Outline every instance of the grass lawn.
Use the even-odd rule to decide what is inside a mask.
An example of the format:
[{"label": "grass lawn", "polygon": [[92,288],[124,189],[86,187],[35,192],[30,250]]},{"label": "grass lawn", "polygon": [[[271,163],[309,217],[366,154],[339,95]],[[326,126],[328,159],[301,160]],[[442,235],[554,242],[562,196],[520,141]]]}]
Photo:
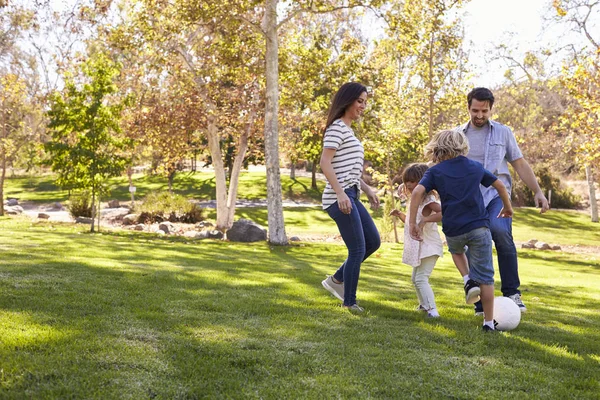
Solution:
[{"label": "grass lawn", "polygon": [[[473,316],[472,307],[464,304],[460,279],[447,255],[438,264],[431,278],[442,319],[431,321],[415,310],[416,297],[410,283],[410,268],[400,264],[402,245],[386,244],[362,267],[358,296],[367,313],[359,316],[345,312],[319,282],[343,260],[346,248],[339,244],[304,243],[286,247],[271,247],[266,244],[239,244],[217,241],[193,241],[131,232],[88,234],[85,228],[0,216],[0,398],[194,399],[199,398],[273,399],[290,398],[488,398],[598,399],[600,388],[600,262],[596,257],[554,252],[520,251],[521,279],[528,311],[517,329],[509,333],[483,334],[480,330],[481,318]],[[573,215],[559,214],[555,237],[570,238],[598,235]],[[532,209],[531,224],[538,223]],[[522,224],[515,231],[527,230]]]},{"label": "grass lawn", "polygon": [[[65,202],[68,198],[68,192],[60,189],[54,183],[55,176],[51,175],[7,178],[5,184],[5,197],[16,197],[23,201],[28,201],[44,203],[57,202]],[[193,174],[185,173],[177,174],[174,180],[173,188],[174,192],[196,200],[210,200],[216,197],[215,181],[214,174],[207,172],[198,172]],[[311,178],[299,177],[293,180],[288,175],[282,174],[281,179],[283,198],[296,201],[309,201],[320,202],[321,194],[325,184],[321,181],[317,181],[318,190],[311,189]],[[238,195],[238,199],[266,199],[266,176],[264,172],[242,172],[240,176]],[[151,176],[139,174],[133,176],[133,183],[136,188],[136,199],[141,199],[151,191],[168,191],[168,184],[167,179],[161,176]],[[111,193],[109,198],[123,201],[130,201],[128,178],[121,177],[110,180]]]}]

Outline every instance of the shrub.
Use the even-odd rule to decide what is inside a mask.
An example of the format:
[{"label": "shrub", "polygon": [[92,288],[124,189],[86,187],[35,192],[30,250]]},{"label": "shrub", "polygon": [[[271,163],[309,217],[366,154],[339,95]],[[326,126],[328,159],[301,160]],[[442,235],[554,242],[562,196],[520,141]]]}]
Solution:
[{"label": "shrub", "polygon": [[68,202],[67,207],[70,213],[74,218],[81,217],[92,217],[92,209],[91,196],[89,191],[82,191],[80,192],[72,193],[69,198]]},{"label": "shrub", "polygon": [[138,221],[142,223],[146,223],[161,222],[166,220],[173,222],[195,223],[203,220],[203,209],[197,205],[192,203],[183,196],[166,192],[150,192],[143,200],[138,210],[140,214]]},{"label": "shrub", "polygon": [[[548,195],[548,190],[552,190],[551,204],[551,208],[575,209],[579,207],[582,200],[580,196],[574,193],[571,188],[561,185],[560,179],[552,174],[547,166],[536,166],[533,169],[542,190],[547,197]],[[520,206],[535,206],[534,201],[534,194],[519,177],[513,178],[512,199],[515,205]],[[513,172],[513,177],[516,175]]]}]

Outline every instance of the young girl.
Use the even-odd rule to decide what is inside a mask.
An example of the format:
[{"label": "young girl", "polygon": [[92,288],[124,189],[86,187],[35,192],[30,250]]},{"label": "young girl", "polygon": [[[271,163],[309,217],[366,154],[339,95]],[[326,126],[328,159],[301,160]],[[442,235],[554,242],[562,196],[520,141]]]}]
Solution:
[{"label": "young girl", "polygon": [[[429,279],[438,258],[442,256],[443,252],[442,242],[438,231],[437,222],[441,221],[441,206],[433,194],[428,193],[418,206],[417,215],[417,222],[423,231],[423,241],[414,240],[410,237],[408,224],[409,216],[398,210],[392,210],[391,215],[400,218],[404,224],[404,248],[402,262],[413,267],[412,282],[415,288],[419,302],[418,309],[427,312],[428,317],[435,318],[439,317],[432,288],[429,283]],[[404,171],[402,176],[403,184],[398,190],[408,198],[419,182],[428,168],[426,164],[410,164]]]}]

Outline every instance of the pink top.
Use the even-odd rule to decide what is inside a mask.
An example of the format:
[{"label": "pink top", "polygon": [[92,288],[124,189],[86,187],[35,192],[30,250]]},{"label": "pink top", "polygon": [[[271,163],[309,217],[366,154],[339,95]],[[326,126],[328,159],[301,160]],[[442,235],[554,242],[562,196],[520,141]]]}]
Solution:
[{"label": "pink top", "polygon": [[[404,263],[416,267],[420,265],[422,259],[430,256],[437,255],[440,257],[443,255],[443,246],[441,238],[438,231],[437,223],[430,222],[423,225],[423,241],[417,241],[411,238],[409,232],[409,224],[405,222],[404,229],[404,247],[402,261]],[[425,206],[433,202],[439,203],[433,195],[429,194],[423,200],[419,206],[416,220],[417,224],[423,219],[422,211]],[[407,210],[405,221],[409,222],[409,211]]]}]

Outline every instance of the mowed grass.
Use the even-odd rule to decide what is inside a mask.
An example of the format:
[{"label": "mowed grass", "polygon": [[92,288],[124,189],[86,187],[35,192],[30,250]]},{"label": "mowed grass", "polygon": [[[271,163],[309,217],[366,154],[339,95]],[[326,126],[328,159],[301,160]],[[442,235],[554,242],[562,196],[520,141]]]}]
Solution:
[{"label": "mowed grass", "polygon": [[[460,278],[447,255],[437,265],[431,279],[442,318],[430,321],[414,309],[417,303],[410,281],[411,269],[401,264],[402,245],[386,244],[362,267],[358,295],[366,315],[351,315],[319,284],[326,273],[332,273],[346,255],[344,245],[307,243],[287,247],[167,238],[134,232],[89,234],[81,227],[3,217],[0,224],[0,398],[192,399],[197,398],[273,399],[290,398],[492,398],[597,399],[600,392],[600,263],[595,257],[554,252],[520,251],[521,283],[528,310],[516,331],[498,334],[482,334],[481,321],[464,302]],[[565,235],[574,225],[566,224]]]},{"label": "mowed grass", "polygon": [[[8,177],[5,182],[4,197],[15,197],[22,201],[28,201],[41,203],[62,202],[68,200],[68,191],[59,189],[55,183],[55,175],[47,175],[20,177]],[[197,200],[210,200],[216,198],[215,179],[214,174],[209,172],[198,172],[194,173],[180,173],[176,175],[173,185],[173,192]],[[282,195],[284,199],[296,201],[315,202],[320,202],[322,193],[325,183],[317,180],[317,190],[311,188],[311,179],[306,177],[300,177],[290,180],[289,175],[281,174]],[[240,176],[238,194],[238,199],[266,199],[266,176],[264,172],[253,172],[243,171]],[[135,174],[133,178],[133,184],[136,188],[135,198],[139,200],[152,191],[168,191],[168,181],[164,176]],[[130,201],[129,184],[127,177],[118,177],[110,180],[109,185],[111,192],[108,198],[123,201]]]}]

